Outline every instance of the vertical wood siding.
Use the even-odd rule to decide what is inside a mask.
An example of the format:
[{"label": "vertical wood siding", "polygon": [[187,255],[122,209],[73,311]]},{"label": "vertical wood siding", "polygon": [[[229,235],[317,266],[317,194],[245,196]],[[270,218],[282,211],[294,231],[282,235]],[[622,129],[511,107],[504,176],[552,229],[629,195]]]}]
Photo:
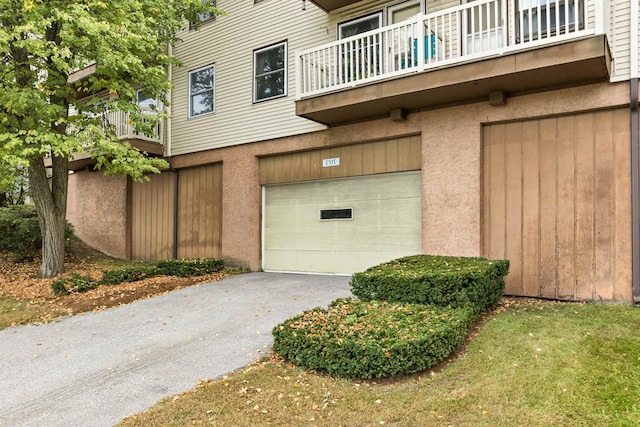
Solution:
[{"label": "vertical wood siding", "polygon": [[[418,135],[409,137],[345,146],[267,157],[260,160],[260,181],[262,185],[268,184],[294,182],[321,179],[337,178],[414,170],[421,170],[421,137]],[[331,158],[340,158],[340,165],[332,167],[322,167],[322,160]]]},{"label": "vertical wood siding", "polygon": [[179,170],[178,203],[178,258],[212,258],[221,257],[222,191],[222,163],[193,168]]},{"label": "vertical wood siding", "polygon": [[512,123],[489,125],[483,129],[483,176],[482,255],[491,258],[507,258],[512,262],[505,293],[512,295],[534,296],[573,300],[589,299],[611,301],[629,301],[631,297],[631,197],[630,122],[628,109],[622,109]]},{"label": "vertical wood siding", "polygon": [[173,258],[173,230],[174,216],[173,212],[174,194],[174,175],[170,171],[157,175],[150,175],[150,181],[143,183],[132,183],[131,188],[130,210],[131,226],[131,255],[134,260],[152,261]]}]

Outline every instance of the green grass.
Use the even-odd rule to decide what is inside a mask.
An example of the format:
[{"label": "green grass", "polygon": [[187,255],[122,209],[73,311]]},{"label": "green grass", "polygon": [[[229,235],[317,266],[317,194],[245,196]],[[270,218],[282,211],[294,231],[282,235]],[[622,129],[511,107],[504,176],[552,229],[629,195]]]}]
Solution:
[{"label": "green grass", "polygon": [[185,425],[248,426],[258,425],[437,426],[583,426],[587,425],[640,426],[640,309],[627,306],[559,303],[523,300],[508,305],[484,323],[475,337],[458,359],[437,373],[428,372],[391,381],[358,383],[314,374],[280,362],[265,361],[216,381],[204,382],[190,392],[163,400],[150,410],[125,420],[122,425],[148,426],[165,425],[181,426]]},{"label": "green grass", "polygon": [[41,321],[45,321],[62,314],[55,311],[48,307],[23,300],[19,300],[4,296],[0,296],[0,330],[13,326]]}]

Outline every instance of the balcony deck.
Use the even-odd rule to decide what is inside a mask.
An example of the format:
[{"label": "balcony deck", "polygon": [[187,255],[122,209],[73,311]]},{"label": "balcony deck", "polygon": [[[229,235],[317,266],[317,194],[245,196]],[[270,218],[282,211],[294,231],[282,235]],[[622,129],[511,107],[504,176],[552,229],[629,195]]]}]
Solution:
[{"label": "balcony deck", "polygon": [[[524,10],[518,10],[516,0],[481,0],[426,15],[419,15],[410,20],[296,53],[296,69],[298,80],[296,111],[298,115],[328,125],[386,116],[396,109],[412,110],[487,99],[491,93],[510,94],[601,81],[609,78],[611,60],[604,28],[605,11],[597,0],[548,0],[547,5],[540,5]],[[546,26],[548,22],[562,24]]]}]

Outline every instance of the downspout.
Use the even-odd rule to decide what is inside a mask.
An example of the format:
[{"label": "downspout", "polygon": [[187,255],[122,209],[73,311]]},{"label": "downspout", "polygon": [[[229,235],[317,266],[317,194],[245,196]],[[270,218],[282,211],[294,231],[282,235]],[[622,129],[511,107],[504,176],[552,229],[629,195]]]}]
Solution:
[{"label": "downspout", "polygon": [[[179,185],[179,171],[172,166],[172,121],[171,114],[172,92],[172,88],[170,85],[167,95],[167,99],[168,105],[165,110],[167,114],[168,118],[166,122],[166,149],[165,154],[168,158],[170,171],[174,172],[174,187],[172,237],[172,258],[177,260],[178,254],[178,205],[179,197],[178,193]],[[173,66],[170,62],[168,69],[167,77],[171,86],[173,81]],[[167,52],[169,57],[173,55],[171,42],[169,43]]]},{"label": "downspout", "polygon": [[632,174],[632,277],[633,301],[635,305],[640,305],[640,200],[639,187],[640,183],[639,164],[639,153],[640,155],[639,142],[638,77],[638,48],[639,44],[638,35],[638,19],[639,5],[637,0],[631,0],[630,33],[630,98]]}]

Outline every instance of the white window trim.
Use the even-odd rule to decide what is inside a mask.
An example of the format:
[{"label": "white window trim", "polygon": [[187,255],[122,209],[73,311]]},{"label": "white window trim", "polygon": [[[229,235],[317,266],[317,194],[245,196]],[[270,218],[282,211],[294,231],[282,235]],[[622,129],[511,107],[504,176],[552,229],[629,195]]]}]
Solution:
[{"label": "white window trim", "polygon": [[377,17],[379,22],[378,24],[378,28],[383,28],[383,13],[381,10],[375,12],[369,13],[365,15],[339,23],[337,27],[337,39],[342,39],[342,27],[351,25],[356,24],[363,21],[368,20],[375,16]]},{"label": "white window trim", "polygon": [[[188,118],[195,118],[208,115],[215,113],[216,109],[216,104],[215,100],[216,94],[216,71],[215,64],[210,64],[205,66],[189,71],[188,76]],[[195,95],[209,91],[209,90],[192,93],[191,78],[192,74],[209,68],[213,68],[213,85],[211,89],[210,89],[213,93],[212,99],[213,99],[212,111],[204,113],[193,115],[192,112],[192,103],[193,95]]]},{"label": "white window trim", "polygon": [[[253,103],[255,104],[279,98],[288,97],[288,41],[282,41],[253,51],[253,63],[252,67],[253,87]],[[256,75],[256,55],[261,52],[273,49],[281,45],[284,45],[284,89],[283,94],[275,95],[267,98],[257,99],[257,79],[258,75]],[[280,72],[279,71],[272,71],[271,73]]]}]

